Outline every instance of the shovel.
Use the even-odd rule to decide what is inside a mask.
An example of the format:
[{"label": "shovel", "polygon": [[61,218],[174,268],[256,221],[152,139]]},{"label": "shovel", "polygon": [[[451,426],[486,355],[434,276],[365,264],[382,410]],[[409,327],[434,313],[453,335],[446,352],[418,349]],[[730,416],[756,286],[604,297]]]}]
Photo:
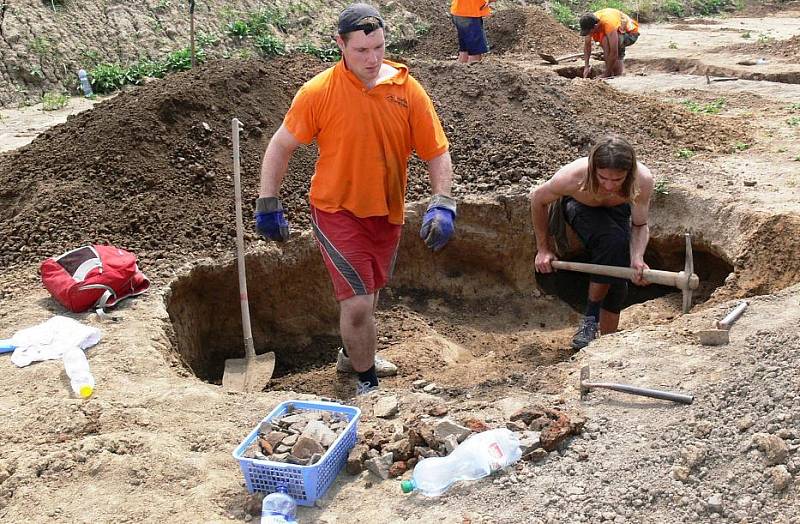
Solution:
[{"label": "shovel", "polygon": [[[576,53],[559,57],[544,53],[537,53],[543,60],[551,64],[556,65],[563,61],[572,60],[579,58],[583,56],[583,52],[579,53]],[[597,52],[591,54],[592,58],[601,59],[601,53]]]},{"label": "shovel", "polygon": [[544,53],[537,53],[542,59],[551,64],[555,65],[562,61],[578,58],[584,55],[582,52],[581,53],[577,53],[560,57],[556,57],[552,55]]},{"label": "shovel", "polygon": [[238,274],[244,341],[246,357],[238,359],[226,359],[222,384],[225,390],[248,392],[258,392],[263,390],[271,378],[274,370],[275,362],[275,356],[272,351],[261,355],[255,355],[253,339],[251,330],[245,269],[241,193],[239,146],[239,135],[241,128],[241,122],[236,117],[232,121],[232,133],[234,173],[237,245],[237,256]]}]

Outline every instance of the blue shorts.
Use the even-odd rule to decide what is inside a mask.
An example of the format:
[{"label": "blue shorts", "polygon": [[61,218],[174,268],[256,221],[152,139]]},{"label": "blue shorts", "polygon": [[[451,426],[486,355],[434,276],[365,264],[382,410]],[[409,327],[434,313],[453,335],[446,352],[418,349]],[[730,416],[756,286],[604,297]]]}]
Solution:
[{"label": "blue shorts", "polygon": [[459,47],[459,52],[465,52],[469,55],[479,55],[487,53],[489,49],[483,25],[483,18],[479,17],[465,17],[452,15],[452,19],[458,33]]}]

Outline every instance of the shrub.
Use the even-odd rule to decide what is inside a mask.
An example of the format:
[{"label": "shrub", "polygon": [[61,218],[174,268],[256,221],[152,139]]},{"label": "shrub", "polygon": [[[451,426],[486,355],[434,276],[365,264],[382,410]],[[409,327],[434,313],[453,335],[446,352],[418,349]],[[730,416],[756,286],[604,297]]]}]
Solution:
[{"label": "shrub", "polygon": [[121,65],[105,63],[96,65],[89,73],[90,81],[95,92],[100,93],[108,93],[120,89],[126,82],[126,71]]},{"label": "shrub", "polygon": [[[188,47],[172,52],[167,55],[164,61],[164,65],[167,71],[185,71],[191,69],[191,51]],[[205,51],[201,48],[195,49],[195,58],[198,64],[205,61]]]},{"label": "shrub", "polygon": [[681,0],[665,0],[661,8],[668,14],[672,16],[679,17],[683,17],[685,14],[685,6]]},{"label": "shrub", "polygon": [[554,18],[563,25],[572,29],[578,29],[578,21],[577,17],[570,7],[570,6],[554,0],[550,5],[551,12]]}]

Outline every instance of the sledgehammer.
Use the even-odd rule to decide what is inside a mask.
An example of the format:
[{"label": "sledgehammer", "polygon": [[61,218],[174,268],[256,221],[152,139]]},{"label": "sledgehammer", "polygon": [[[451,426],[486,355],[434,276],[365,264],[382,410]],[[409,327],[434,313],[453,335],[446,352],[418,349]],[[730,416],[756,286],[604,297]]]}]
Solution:
[{"label": "sledgehammer", "polygon": [[584,366],[581,370],[579,387],[580,387],[581,400],[585,399],[588,393],[591,388],[602,388],[631,394],[681,403],[686,404],[692,404],[695,396],[678,393],[639,387],[625,384],[611,383],[597,383],[589,382],[590,375],[589,366]]},{"label": "sledgehammer", "polygon": [[[685,233],[686,245],[686,255],[684,271],[676,272],[657,270],[645,270],[642,277],[649,282],[675,287],[681,290],[683,294],[682,312],[687,314],[691,306],[692,291],[699,287],[699,278],[694,272],[690,233]],[[635,274],[632,268],[583,263],[560,261],[554,261],[550,263],[553,268],[627,279],[631,279]]]}]

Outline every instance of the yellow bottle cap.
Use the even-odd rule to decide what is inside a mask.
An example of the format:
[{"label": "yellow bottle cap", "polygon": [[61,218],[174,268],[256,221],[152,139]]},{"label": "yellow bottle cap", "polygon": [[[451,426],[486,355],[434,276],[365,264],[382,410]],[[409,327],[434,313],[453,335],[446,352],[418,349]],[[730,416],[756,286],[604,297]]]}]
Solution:
[{"label": "yellow bottle cap", "polygon": [[93,386],[89,385],[84,385],[80,387],[79,393],[81,397],[86,398],[87,398],[93,394]]}]

